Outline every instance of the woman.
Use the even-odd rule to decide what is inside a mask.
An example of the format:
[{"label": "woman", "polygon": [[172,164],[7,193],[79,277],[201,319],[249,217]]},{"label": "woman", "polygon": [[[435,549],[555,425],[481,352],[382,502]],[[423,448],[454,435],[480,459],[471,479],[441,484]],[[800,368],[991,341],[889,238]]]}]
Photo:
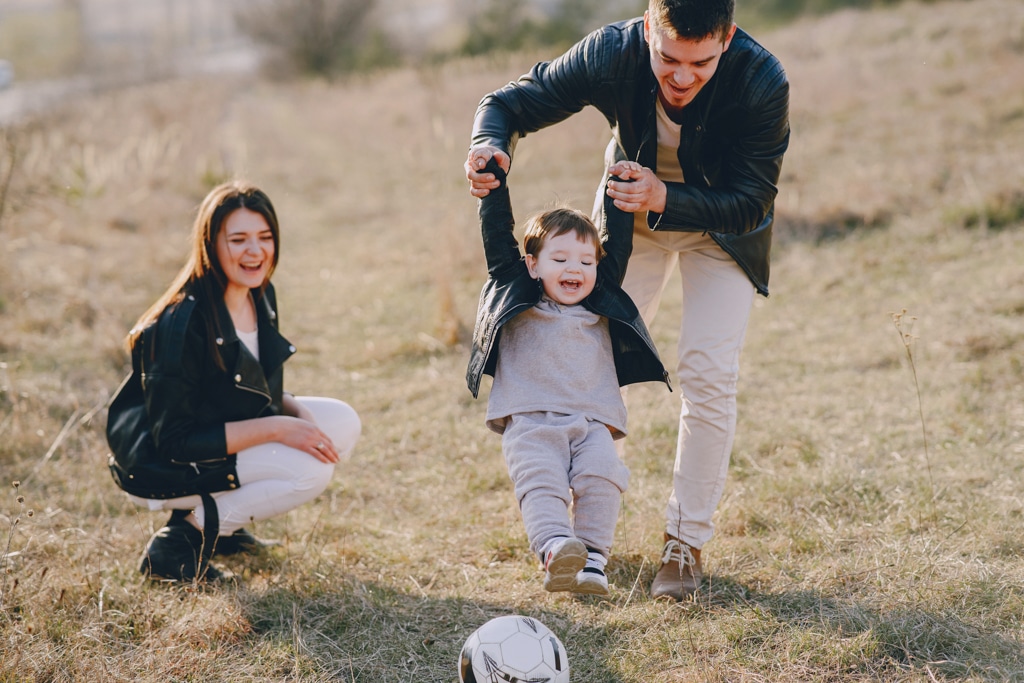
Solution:
[{"label": "woman", "polygon": [[283,391],[282,366],[296,350],[278,331],[276,296],[270,279],[279,259],[279,224],[268,195],[251,185],[237,180],[215,187],[202,202],[193,227],[191,256],[166,292],[141,316],[127,338],[134,368],[110,406],[107,429],[111,471],[117,483],[134,501],[153,510],[173,510],[169,522],[149,539],[139,570],[151,578],[170,580],[216,580],[223,574],[209,563],[210,556],[251,550],[262,544],[243,528],[246,523],[279,515],[311,500],[325,489],[339,460],[348,457],[361,432],[360,418],[348,404],[334,399],[297,397]]}]

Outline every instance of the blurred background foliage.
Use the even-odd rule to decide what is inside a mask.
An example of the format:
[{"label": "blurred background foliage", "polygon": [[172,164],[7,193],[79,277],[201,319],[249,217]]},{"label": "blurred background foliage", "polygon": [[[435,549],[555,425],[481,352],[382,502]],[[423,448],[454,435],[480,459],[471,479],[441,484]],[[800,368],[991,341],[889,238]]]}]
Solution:
[{"label": "blurred background foliage", "polygon": [[[259,65],[270,75],[284,79],[307,76],[332,78],[410,63],[439,62],[458,57],[527,50],[558,52],[602,24],[640,15],[648,4],[643,0],[382,0],[52,0],[6,0],[0,4],[0,59],[13,64],[19,81],[85,76],[107,81],[144,81],[188,72]],[[902,0],[738,0],[737,22],[753,31],[781,25],[804,15],[820,15],[846,8],[865,8],[895,4]]]},{"label": "blurred background foliage", "polygon": [[263,65],[271,73],[284,76],[301,74],[329,76],[372,68],[394,66],[401,62],[398,52],[392,48],[380,22],[372,18],[375,0],[273,0],[269,2],[256,2],[240,6],[235,15],[240,30],[258,44],[271,48]]},{"label": "blurred background foliage", "polygon": [[847,8],[867,9],[899,4],[905,0],[738,0],[736,10],[737,22],[743,25],[759,27],[778,25],[802,16],[818,16]]}]

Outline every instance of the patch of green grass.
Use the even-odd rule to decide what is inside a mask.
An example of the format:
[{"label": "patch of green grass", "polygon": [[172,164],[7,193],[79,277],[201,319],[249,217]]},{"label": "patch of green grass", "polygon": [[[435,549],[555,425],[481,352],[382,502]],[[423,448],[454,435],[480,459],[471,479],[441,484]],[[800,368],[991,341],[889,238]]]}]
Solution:
[{"label": "patch of green grass", "polygon": [[982,229],[1003,230],[1024,224],[1024,192],[1018,189],[1002,192],[988,197],[978,206],[968,206],[956,207],[949,210],[947,220],[968,229]]}]

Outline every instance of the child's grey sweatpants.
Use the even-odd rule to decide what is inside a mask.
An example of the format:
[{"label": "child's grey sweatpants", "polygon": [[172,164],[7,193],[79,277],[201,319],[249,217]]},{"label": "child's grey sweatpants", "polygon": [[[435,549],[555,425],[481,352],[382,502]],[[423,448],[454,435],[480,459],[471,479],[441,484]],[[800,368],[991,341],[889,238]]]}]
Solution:
[{"label": "child's grey sweatpants", "polygon": [[[546,543],[557,537],[575,536],[587,546],[609,557],[621,503],[621,494],[628,487],[629,471],[618,456],[610,431],[604,424],[579,415],[567,415],[549,412],[533,412],[509,416],[503,436],[503,449],[510,476],[514,484],[531,550],[539,556]],[[569,503],[573,504],[573,521],[569,517]]]}]

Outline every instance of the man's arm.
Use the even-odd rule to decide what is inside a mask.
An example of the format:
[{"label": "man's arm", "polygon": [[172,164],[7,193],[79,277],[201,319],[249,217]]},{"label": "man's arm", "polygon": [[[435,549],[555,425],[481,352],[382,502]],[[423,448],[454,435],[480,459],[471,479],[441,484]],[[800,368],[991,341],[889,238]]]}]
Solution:
[{"label": "man's arm", "polygon": [[485,96],[479,104],[476,112],[470,149],[465,167],[471,186],[471,194],[480,198],[497,187],[499,180],[492,174],[482,170],[485,163],[495,157],[505,173],[509,172],[515,147],[520,137],[563,120],[581,109],[585,103],[581,94],[572,95],[572,90],[559,83],[574,70],[586,66],[573,57],[571,50],[553,62],[538,63],[529,73],[500,89]]},{"label": "man's arm", "polygon": [[[562,121],[595,102],[601,87],[620,77],[616,70],[620,68],[632,76],[633,72],[622,59],[624,27],[612,25],[601,28],[587,36],[561,56],[549,62],[538,63],[527,74],[484,97],[479,103],[474,120],[469,158],[465,165],[473,196],[483,196],[497,185],[495,179],[481,170],[483,161],[495,155],[506,172],[510,170],[511,161],[519,138]],[[603,110],[610,124],[615,115]]]}]

